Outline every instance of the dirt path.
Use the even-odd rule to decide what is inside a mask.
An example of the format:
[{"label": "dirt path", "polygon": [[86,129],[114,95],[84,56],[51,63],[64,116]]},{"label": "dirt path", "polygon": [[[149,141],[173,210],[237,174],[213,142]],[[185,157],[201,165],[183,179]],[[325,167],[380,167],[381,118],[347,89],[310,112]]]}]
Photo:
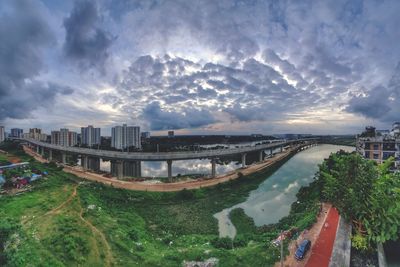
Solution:
[{"label": "dirt path", "polygon": [[[248,175],[262,170],[284,159],[292,154],[294,150],[289,150],[277,154],[272,157],[267,159],[262,162],[253,164],[245,168],[241,168],[216,177],[211,179],[203,179],[170,183],[162,183],[152,184],[144,182],[136,182],[119,180],[111,178],[107,178],[101,175],[83,170],[81,167],[74,167],[65,165],[63,171],[70,173],[85,179],[102,183],[113,187],[131,190],[148,191],[166,192],[179,191],[185,189],[196,189],[204,187],[212,186],[239,178],[239,172],[244,175]],[[26,153],[32,156],[37,160],[43,163],[48,162],[47,160],[42,158],[41,156],[24,145],[24,149]]]},{"label": "dirt path", "polygon": [[58,213],[56,212],[62,209],[62,208],[68,204],[76,197],[77,193],[77,189],[79,185],[75,185],[74,189],[72,193],[68,199],[57,207],[51,210],[44,215],[48,215]]},{"label": "dirt path", "polygon": [[81,204],[79,199],[78,199],[81,209],[79,215],[80,219],[90,227],[92,231],[93,232],[97,233],[100,237],[102,241],[106,248],[105,259],[105,265],[107,266],[111,266],[113,260],[112,251],[110,246],[104,234],[89,221],[85,219],[84,220],[83,214],[84,210]]},{"label": "dirt path", "polygon": [[[79,214],[79,218],[91,229],[93,233],[97,233],[100,237],[100,238],[106,249],[105,258],[105,265],[107,266],[111,266],[113,260],[111,247],[110,246],[104,234],[89,221],[84,218],[83,215],[84,209],[81,204],[80,200],[78,197],[78,202],[81,208]],[[69,204],[77,195],[77,189],[79,185],[78,183],[77,186],[76,184],[72,193],[67,200],[57,207],[46,213],[45,215],[53,215],[55,214]]]},{"label": "dirt path", "polygon": [[[302,267],[307,266],[306,264],[312,253],[308,252],[305,258],[301,261],[297,261],[294,257],[295,252],[297,248],[295,243],[300,244],[302,240],[306,239],[310,240],[312,244],[312,248],[314,246],[323,226],[326,219],[329,211],[332,205],[323,202],[321,211],[317,218],[317,222],[309,230],[304,232],[300,234],[298,238],[290,243],[288,248],[290,252],[288,256],[285,258],[284,265],[286,267]],[[280,263],[276,263],[274,267],[280,267]],[[324,267],[321,264],[320,267]]]}]

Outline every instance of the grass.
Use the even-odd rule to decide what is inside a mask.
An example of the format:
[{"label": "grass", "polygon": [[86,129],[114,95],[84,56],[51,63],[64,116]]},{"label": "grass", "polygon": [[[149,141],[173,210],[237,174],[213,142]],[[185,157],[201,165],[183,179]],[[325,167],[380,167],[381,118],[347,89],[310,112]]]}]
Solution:
[{"label": "grass", "polygon": [[[276,225],[267,227],[255,227],[251,219],[244,214],[243,210],[233,210],[230,216],[238,231],[238,237],[233,241],[221,240],[218,236],[217,220],[211,215],[245,200],[248,194],[277,169],[279,165],[271,169],[212,187],[195,190],[163,193],[130,191],[109,187],[96,183],[83,182],[75,176],[63,172],[51,164],[42,164],[30,161],[33,168],[49,171],[48,179],[35,182],[33,191],[17,196],[0,196],[0,240],[3,246],[0,247],[0,266],[107,266],[109,261],[111,266],[181,266],[183,261],[199,261],[214,257],[219,259],[219,266],[272,266],[279,258],[279,249],[269,244],[278,234],[281,227],[310,225],[312,215],[303,220],[305,212],[312,214],[313,209],[304,208],[305,203],[295,205],[289,217]],[[27,160],[31,159],[17,148],[12,147],[8,150]],[[63,203],[68,203],[57,210],[53,211]],[[310,192],[303,192],[303,198]],[[75,197],[74,188],[78,189]]]},{"label": "grass", "polygon": [[237,209],[233,209],[229,214],[229,217],[232,223],[234,224],[237,231],[237,235],[241,235],[256,234],[257,232],[257,227],[255,226],[254,221],[251,217],[247,216],[242,208],[235,208]]}]

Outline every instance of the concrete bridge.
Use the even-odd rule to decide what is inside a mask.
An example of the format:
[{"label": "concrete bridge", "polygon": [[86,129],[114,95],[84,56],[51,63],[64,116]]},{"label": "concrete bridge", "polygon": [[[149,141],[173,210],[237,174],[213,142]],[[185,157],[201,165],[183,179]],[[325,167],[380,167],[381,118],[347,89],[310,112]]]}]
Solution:
[{"label": "concrete bridge", "polygon": [[270,154],[279,147],[282,153],[284,147],[293,145],[302,144],[306,145],[315,143],[319,140],[316,138],[312,138],[292,140],[281,140],[265,144],[232,148],[208,150],[192,151],[166,152],[124,152],[65,146],[61,146],[39,141],[34,139],[21,139],[15,138],[13,139],[24,141],[31,147],[35,147],[38,154],[45,155],[45,150],[47,150],[49,160],[53,160],[53,151],[57,151],[61,153],[61,163],[66,164],[68,154],[77,155],[81,157],[81,164],[84,169],[96,171],[100,170],[100,159],[111,161],[111,174],[119,178],[126,176],[131,176],[136,177],[140,176],[140,161],[166,161],[168,165],[168,177],[172,178],[172,161],[177,160],[202,159],[210,159],[211,165],[211,175],[213,178],[216,174],[216,159],[220,157],[241,154],[242,167],[246,167],[246,154],[253,152],[259,152],[259,162],[264,161],[265,151],[270,150]]}]

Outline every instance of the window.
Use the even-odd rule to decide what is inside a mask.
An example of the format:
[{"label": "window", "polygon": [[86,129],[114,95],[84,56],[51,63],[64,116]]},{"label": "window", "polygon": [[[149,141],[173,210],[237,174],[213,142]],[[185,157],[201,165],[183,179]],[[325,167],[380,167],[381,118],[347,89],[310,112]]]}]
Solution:
[{"label": "window", "polygon": [[394,158],[395,154],[394,152],[384,152],[383,155],[383,160],[389,159],[388,158],[393,156]]},{"label": "window", "polygon": [[375,159],[379,159],[379,153],[373,153],[373,158]]},{"label": "window", "polygon": [[374,144],[373,146],[373,150],[379,150],[379,144]]},{"label": "window", "polygon": [[370,157],[370,152],[368,151],[366,151],[364,157],[369,159]]}]

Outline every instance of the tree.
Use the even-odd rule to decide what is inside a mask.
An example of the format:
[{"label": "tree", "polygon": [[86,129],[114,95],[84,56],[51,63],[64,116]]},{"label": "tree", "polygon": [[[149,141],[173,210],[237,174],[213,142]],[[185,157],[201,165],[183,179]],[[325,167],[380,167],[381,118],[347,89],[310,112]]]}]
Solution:
[{"label": "tree", "polygon": [[[317,181],[321,194],[321,198],[325,201],[331,202],[339,211],[342,216],[352,222],[356,231],[357,240],[366,240],[369,246],[375,242],[383,242],[392,239],[397,239],[400,231],[400,174],[390,173],[390,167],[394,163],[392,158],[379,166],[372,161],[364,159],[356,153],[348,153],[340,151],[335,154],[333,154],[321,164],[317,177]],[[366,247],[359,245],[362,248]]]}]

